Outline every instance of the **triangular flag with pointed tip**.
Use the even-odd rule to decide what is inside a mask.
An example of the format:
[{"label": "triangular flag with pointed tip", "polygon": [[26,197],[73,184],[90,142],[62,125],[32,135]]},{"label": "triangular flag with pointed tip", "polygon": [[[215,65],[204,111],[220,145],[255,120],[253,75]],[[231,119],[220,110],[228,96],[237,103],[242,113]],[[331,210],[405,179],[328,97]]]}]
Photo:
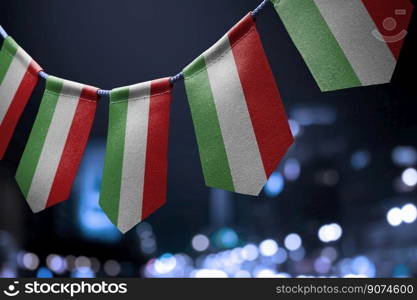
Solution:
[{"label": "triangular flag with pointed tip", "polygon": [[84,152],[93,122],[96,110],[98,97],[96,88],[50,76],[47,80],[45,90],[39,110],[16,174],[16,180],[31,209],[36,213],[68,199],[78,169]]},{"label": "triangular flag with pointed tip", "polygon": [[194,123],[205,180],[208,186],[251,195],[258,195],[269,177],[276,168],[279,162],[293,142],[293,138],[275,80],[262,45],[253,17],[249,13],[217,43],[184,69],[186,89]]},{"label": "triangular flag with pointed tip", "polygon": [[168,137],[169,119],[172,87],[169,78],[166,78],[112,90],[110,98],[109,128],[100,200],[100,205],[111,221],[124,233],[128,231],[145,219],[166,203]]},{"label": "triangular flag with pointed tip", "polygon": [[7,37],[4,41],[0,54],[0,160],[3,158],[14,132],[15,128],[26,105],[38,81],[38,74],[42,69],[11,37]]},{"label": "triangular flag with pointed tip", "polygon": [[391,81],[411,18],[413,6],[410,0],[271,0],[288,32],[322,91],[330,91],[354,87],[387,83]]}]

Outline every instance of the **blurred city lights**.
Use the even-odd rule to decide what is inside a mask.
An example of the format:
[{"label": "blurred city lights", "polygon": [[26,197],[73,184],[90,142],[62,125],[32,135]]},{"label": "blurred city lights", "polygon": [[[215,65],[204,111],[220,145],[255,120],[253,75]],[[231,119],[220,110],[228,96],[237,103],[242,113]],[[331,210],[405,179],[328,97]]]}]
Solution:
[{"label": "blurred city lights", "polygon": [[284,244],[287,249],[291,251],[294,251],[301,247],[302,243],[301,237],[297,234],[293,233],[291,234],[289,234],[285,239]]},{"label": "blurred city lights", "polygon": [[416,186],[417,184],[417,170],[413,168],[407,168],[402,174],[402,180],[407,186],[412,187]]},{"label": "blurred city lights", "polygon": [[16,274],[15,270],[5,267],[7,268],[4,268],[0,269],[0,278],[16,278],[17,274]]},{"label": "blurred city lights", "polygon": [[103,268],[105,273],[110,276],[115,277],[119,275],[121,271],[121,267],[120,265],[117,261],[113,260],[109,260],[105,262]]},{"label": "blurred city lights", "polygon": [[343,233],[341,226],[335,223],[327,225],[324,225],[319,229],[318,234],[319,238],[322,242],[327,243],[336,241],[340,239]]},{"label": "blurred city lights", "polygon": [[77,200],[77,221],[80,230],[85,237],[106,242],[114,242],[120,239],[122,236],[99,206],[100,184],[103,171],[103,164],[101,163],[104,159],[105,151],[105,146],[103,142],[93,141],[89,142],[82,161],[78,176],[74,184],[74,190]]},{"label": "blurred city lights", "polygon": [[396,227],[394,226],[399,226],[402,222],[402,213],[400,209],[398,208],[391,208],[387,214],[387,220],[390,225]]},{"label": "blurred city lights", "polygon": [[251,276],[250,272],[249,272],[245,270],[240,270],[236,272],[234,276],[236,278],[251,278]]},{"label": "blurred city lights", "polygon": [[301,127],[299,123],[295,120],[291,119],[289,119],[289,125],[293,136],[296,137],[300,135],[301,131]]},{"label": "blurred city lights", "polygon": [[75,268],[71,274],[71,277],[74,278],[95,278],[95,274],[91,268],[90,267],[82,266],[83,267],[79,267]]},{"label": "blurred city lights", "polygon": [[325,274],[329,272],[331,268],[331,261],[326,257],[319,257],[315,260],[314,264],[314,268],[317,273],[321,274]]},{"label": "blurred city lights", "polygon": [[321,256],[326,257],[332,262],[333,262],[337,259],[338,255],[337,250],[333,247],[325,247],[321,252]]},{"label": "blurred city lights", "polygon": [[411,272],[409,267],[407,265],[403,264],[399,264],[395,266],[393,273],[393,277],[396,278],[406,278],[411,276]]},{"label": "blurred city lights", "polygon": [[95,257],[91,257],[90,259],[91,263],[91,268],[95,274],[96,273],[99,272],[101,265],[100,261],[96,258]]},{"label": "blurred city lights", "polygon": [[363,169],[369,165],[371,158],[369,151],[363,150],[362,150],[354,153],[351,158],[351,164],[354,170],[359,170]]},{"label": "blurred city lights", "polygon": [[67,267],[68,270],[71,271],[74,269],[75,269],[75,263],[76,257],[72,255],[69,255],[65,257],[65,259]]},{"label": "blurred city lights", "polygon": [[195,271],[195,278],[228,278],[228,277],[227,273],[221,270],[202,269]]},{"label": "blurred city lights", "polygon": [[401,210],[402,221],[409,224],[415,222],[417,218],[417,209],[415,205],[413,204],[408,204],[404,206],[403,206]]},{"label": "blurred city lights", "polygon": [[50,270],[57,274],[60,274],[64,273],[67,267],[66,262],[61,256],[53,254],[52,254],[47,257],[46,262],[47,265]]},{"label": "blurred city lights", "polygon": [[319,125],[331,125],[336,121],[337,117],[337,111],[333,107],[325,106],[318,107],[300,107],[292,110],[291,114],[295,120],[299,123],[304,126]]},{"label": "blurred city lights", "polygon": [[45,267],[42,267],[38,269],[36,277],[39,278],[53,278],[53,275],[51,271]]},{"label": "blurred city lights", "polygon": [[277,196],[283,191],[284,187],[284,179],[282,175],[278,172],[274,172],[271,176],[267,182],[267,183],[264,188],[264,190],[265,194],[269,197],[275,197]]},{"label": "blurred city lights", "polygon": [[194,236],[192,240],[192,246],[194,249],[195,250],[201,252],[207,250],[210,244],[210,242],[207,236],[200,234],[195,236]]},{"label": "blurred city lights", "polygon": [[163,254],[160,258],[155,261],[155,267],[154,265],[156,272],[157,272],[161,274],[166,274],[172,271],[176,266],[176,257],[173,255],[169,253],[165,253],[167,254]]},{"label": "blurred city lights", "polygon": [[275,277],[275,272],[273,270],[269,269],[262,269],[260,270],[254,274],[254,277],[259,278],[271,278]]},{"label": "blurred city lights", "polygon": [[217,247],[222,248],[232,248],[234,247],[238,244],[239,240],[237,233],[232,229],[226,227],[219,230],[219,231],[214,234],[214,240]]},{"label": "blurred city lights", "polygon": [[259,254],[258,248],[254,245],[253,244],[249,244],[242,248],[242,256],[245,260],[250,261],[256,260],[258,258]]},{"label": "blurred city lights", "polygon": [[407,167],[416,164],[417,160],[417,152],[415,148],[414,147],[406,146],[398,146],[397,148],[396,146],[392,152],[392,159],[394,163],[398,166],[403,167]]},{"label": "blurred city lights", "polygon": [[75,259],[75,267],[77,268],[86,267],[91,268],[91,262],[89,258],[84,256],[80,256]]},{"label": "blurred city lights", "polygon": [[39,259],[37,255],[32,253],[28,253],[25,253],[22,258],[22,263],[25,268],[32,271],[37,269],[39,265]]},{"label": "blurred city lights", "polygon": [[401,208],[395,207],[389,210],[387,214],[387,220],[390,225],[395,227],[400,225],[403,222],[409,224],[414,223],[417,219],[417,209],[415,205],[410,203],[405,205]]},{"label": "blurred city lights", "polygon": [[283,248],[279,248],[277,252],[272,258],[274,263],[278,264],[282,264],[287,261],[288,257],[287,251]]},{"label": "blurred city lights", "polygon": [[303,260],[305,256],[305,249],[302,247],[301,247],[294,251],[291,251],[289,254],[290,259],[296,262]]},{"label": "blurred city lights", "polygon": [[298,179],[300,175],[301,171],[301,166],[298,160],[294,158],[290,158],[285,162],[284,169],[284,175],[286,179],[290,181],[294,181]]},{"label": "blurred city lights", "polygon": [[144,223],[139,224],[136,229],[137,234],[140,240],[140,244],[141,250],[145,255],[149,255],[153,253],[157,250],[157,245],[154,233],[153,232],[152,226],[148,223],[146,222],[142,222]]},{"label": "blurred city lights", "polygon": [[269,239],[262,242],[261,243],[259,247],[260,253],[264,256],[268,256],[266,257],[272,256],[277,253],[278,249],[278,245],[275,240]]},{"label": "blurred city lights", "polygon": [[357,256],[359,257],[355,257],[352,261],[351,270],[352,270],[354,274],[366,277],[371,278],[375,277],[376,273],[376,269],[374,264],[370,259],[365,256]]}]

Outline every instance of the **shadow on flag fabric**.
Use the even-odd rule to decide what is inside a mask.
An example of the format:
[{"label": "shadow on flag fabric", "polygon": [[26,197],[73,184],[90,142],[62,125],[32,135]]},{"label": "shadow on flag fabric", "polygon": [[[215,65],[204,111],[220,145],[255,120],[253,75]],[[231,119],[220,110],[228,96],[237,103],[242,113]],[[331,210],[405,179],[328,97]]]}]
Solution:
[{"label": "shadow on flag fabric", "polygon": [[96,88],[50,76],[47,80],[45,90],[38,113],[16,174],[16,180],[31,209],[36,213],[68,199],[70,194],[73,183],[83,155],[93,122],[97,105],[98,97]]},{"label": "shadow on flag fabric", "polygon": [[7,37],[4,41],[0,54],[0,160],[3,158],[18,122],[25,107],[38,81],[38,74],[42,69],[11,37]]},{"label": "shadow on flag fabric", "polygon": [[123,234],[145,219],[166,203],[167,169],[169,119],[172,88],[169,77],[126,87],[118,88],[111,91],[110,102],[108,135],[100,200],[100,206],[112,222]]},{"label": "shadow on flag fabric", "polygon": [[249,13],[219,41],[184,69],[185,85],[195,129],[205,181],[208,186],[250,195],[258,195],[274,170],[293,142],[293,139],[277,85],[262,45],[253,17]]},{"label": "shadow on flag fabric", "polygon": [[354,87],[389,83],[394,72],[412,15],[413,6],[410,0],[271,0],[284,25],[322,91],[330,91]]}]

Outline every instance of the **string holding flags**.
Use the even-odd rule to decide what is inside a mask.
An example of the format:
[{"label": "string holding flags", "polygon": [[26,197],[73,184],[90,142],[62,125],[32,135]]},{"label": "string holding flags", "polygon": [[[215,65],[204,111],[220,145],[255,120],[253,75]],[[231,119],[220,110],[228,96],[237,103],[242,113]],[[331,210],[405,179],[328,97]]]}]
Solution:
[{"label": "string holding flags", "polygon": [[[110,90],[104,90],[48,75],[0,26],[0,35],[5,38],[0,53],[0,159],[2,159],[21,115],[40,76],[47,82],[39,110],[16,174],[17,183],[33,212],[38,212],[68,199],[90,134],[99,97],[109,96],[109,122],[105,162],[99,204],[111,221],[124,233],[152,214],[166,203],[168,155],[169,116],[173,84],[184,79],[198,144],[203,172],[207,186],[250,195],[258,195],[266,182],[294,141],[279,91],[256,27],[255,17],[270,1],[264,0],[253,12],[248,14],[215,44],[175,76]],[[271,0],[275,9],[321,90],[330,91],[346,88],[390,82],[401,50],[413,7],[410,0]],[[401,17],[397,23],[405,29],[396,35],[388,35],[398,25],[388,18],[393,12]]]}]

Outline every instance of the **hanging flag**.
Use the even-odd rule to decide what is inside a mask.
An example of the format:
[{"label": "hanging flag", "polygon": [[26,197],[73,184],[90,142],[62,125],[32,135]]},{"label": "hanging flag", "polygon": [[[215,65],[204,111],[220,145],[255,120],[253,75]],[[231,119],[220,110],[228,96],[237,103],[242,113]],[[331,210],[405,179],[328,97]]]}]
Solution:
[{"label": "hanging flag", "polygon": [[166,203],[167,166],[168,137],[171,96],[171,85],[169,77],[135,85],[112,90],[110,98],[109,126],[107,146],[101,192],[100,205],[111,221],[124,233],[128,231]]},{"label": "hanging flag", "polygon": [[186,89],[194,123],[205,180],[208,186],[251,195],[258,195],[281,159],[293,142],[292,136],[279,91],[277,87],[252,16],[248,14],[218,42],[188,66],[184,71]]},{"label": "hanging flag", "polygon": [[39,111],[17,171],[16,180],[31,209],[36,213],[68,199],[90,133],[96,110],[98,97],[96,88],[65,80],[50,76],[47,80],[46,87]]},{"label": "hanging flag", "polygon": [[390,82],[405,38],[413,10],[413,6],[410,0],[272,0],[276,10],[322,91],[329,91],[353,87],[387,83]]},{"label": "hanging flag", "polygon": [[42,69],[11,37],[7,37],[4,41],[0,54],[0,160],[2,159],[13,135],[15,128],[26,105],[38,81],[38,74]]}]

